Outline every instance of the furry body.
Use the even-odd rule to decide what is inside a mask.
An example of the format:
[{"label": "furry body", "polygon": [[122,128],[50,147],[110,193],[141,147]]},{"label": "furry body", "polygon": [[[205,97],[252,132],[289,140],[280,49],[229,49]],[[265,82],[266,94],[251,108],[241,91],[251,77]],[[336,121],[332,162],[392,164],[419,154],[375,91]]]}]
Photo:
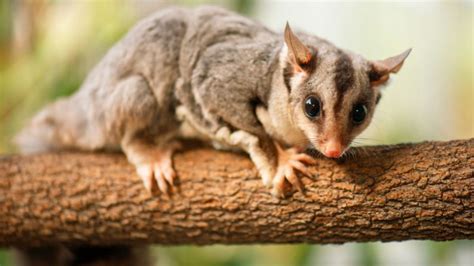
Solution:
[{"label": "furry body", "polygon": [[[19,135],[17,141],[22,152],[27,153],[61,149],[95,150],[113,148],[121,148],[136,167],[146,186],[150,191],[155,179],[160,190],[167,191],[175,175],[171,165],[172,152],[180,146],[174,142],[178,138],[200,138],[212,142],[217,147],[242,149],[248,153],[266,184],[273,182],[275,194],[282,196],[282,187],[285,180],[300,188],[293,169],[304,173],[305,169],[301,162],[311,163],[312,159],[299,152],[310,145],[330,156],[340,156],[349,145],[351,140],[368,125],[380,93],[373,83],[388,77],[388,73],[397,71],[405,59],[392,60],[388,66],[384,60],[378,64],[372,63],[355,54],[340,49],[320,38],[300,33],[301,42],[287,26],[284,38],[254,21],[225,10],[213,7],[201,7],[196,9],[168,8],[141,21],[120,41],[113,47],[90,73],[77,93],[68,98],[61,99],[43,109]],[[304,114],[302,104],[309,95],[315,95],[322,106],[320,116],[310,119]],[[356,103],[363,103],[368,112],[363,124],[350,123],[350,117],[353,107]],[[285,151],[281,146],[298,148]]]},{"label": "furry body", "polygon": [[[288,25],[283,35],[273,32],[256,22],[220,8],[201,7],[195,9],[171,8],[160,11],[141,21],[121,40],[112,48],[90,73],[76,94],[52,103],[39,112],[15,139],[22,153],[29,153],[69,149],[91,150],[122,149],[150,192],[157,186],[163,192],[168,192],[175,176],[172,161],[173,152],[179,147],[178,138],[199,138],[212,143],[215,147],[240,149],[248,153],[258,170],[265,185],[273,185],[273,195],[282,197],[287,183],[303,191],[295,171],[307,174],[305,163],[314,163],[313,159],[302,152],[305,147],[312,147],[329,157],[340,157],[354,138],[369,125],[380,94],[379,86],[387,81],[390,73],[397,73],[410,51],[381,61],[369,61],[356,54],[338,48],[327,41],[301,32],[295,37]],[[27,264],[37,260],[37,252],[28,251],[24,260]],[[61,258],[61,249],[55,251],[51,258]]]}]

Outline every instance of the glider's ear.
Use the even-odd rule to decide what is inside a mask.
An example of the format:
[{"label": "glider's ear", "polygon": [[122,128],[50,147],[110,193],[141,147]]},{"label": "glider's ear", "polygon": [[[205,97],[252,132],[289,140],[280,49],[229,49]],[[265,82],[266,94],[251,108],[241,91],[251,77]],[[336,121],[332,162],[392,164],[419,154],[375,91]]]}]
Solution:
[{"label": "glider's ear", "polygon": [[391,73],[397,73],[401,68],[403,64],[405,59],[407,58],[411,51],[411,49],[409,49],[404,52],[398,55],[382,60],[372,61],[371,64],[371,69],[369,72],[369,78],[372,86],[376,86],[380,85],[384,83],[388,80]]},{"label": "glider's ear", "polygon": [[305,71],[310,64],[314,59],[315,53],[313,54],[308,47],[304,45],[292,31],[288,23],[287,22],[285,29],[284,36],[285,42],[288,48],[288,55],[290,60],[289,61],[293,64],[294,70],[298,72]]}]

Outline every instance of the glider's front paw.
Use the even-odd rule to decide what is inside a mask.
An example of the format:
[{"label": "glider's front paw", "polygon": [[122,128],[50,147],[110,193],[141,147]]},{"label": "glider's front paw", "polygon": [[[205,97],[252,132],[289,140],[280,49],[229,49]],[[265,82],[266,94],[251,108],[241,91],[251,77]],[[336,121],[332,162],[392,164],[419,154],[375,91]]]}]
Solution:
[{"label": "glider's front paw", "polygon": [[307,166],[304,164],[315,164],[315,160],[310,156],[306,154],[301,152],[297,148],[292,148],[284,150],[277,145],[278,155],[278,165],[276,173],[273,179],[273,185],[272,194],[277,197],[284,198],[285,184],[285,180],[289,182],[290,184],[301,192],[303,192],[303,187],[299,179],[296,174],[296,170],[306,176],[310,176]]}]

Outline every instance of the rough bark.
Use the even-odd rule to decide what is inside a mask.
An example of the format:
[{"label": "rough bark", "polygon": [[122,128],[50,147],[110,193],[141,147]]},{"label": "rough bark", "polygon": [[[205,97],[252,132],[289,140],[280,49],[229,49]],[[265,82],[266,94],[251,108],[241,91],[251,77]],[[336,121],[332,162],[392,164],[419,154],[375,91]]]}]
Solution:
[{"label": "rough bark", "polygon": [[153,243],[166,244],[305,243],[333,243],[375,241],[398,241],[412,239],[448,240],[457,239],[474,239],[474,139],[466,140],[358,148],[353,156],[338,161],[320,158],[311,170],[313,178],[302,178],[306,191],[305,195],[296,192],[281,200],[274,198],[262,184],[253,165],[245,155],[198,148],[175,155],[175,164],[179,177],[179,184],[170,198],[165,195],[152,196],[147,193],[132,167],[121,154],[74,153],[47,154],[32,156],[13,156],[0,159],[0,246],[25,246],[55,244],[136,244]]}]

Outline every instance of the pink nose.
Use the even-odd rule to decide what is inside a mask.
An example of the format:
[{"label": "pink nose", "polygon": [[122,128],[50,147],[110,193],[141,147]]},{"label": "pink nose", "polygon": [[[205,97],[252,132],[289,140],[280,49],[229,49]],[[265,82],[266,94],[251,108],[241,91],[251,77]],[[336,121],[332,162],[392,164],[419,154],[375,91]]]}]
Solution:
[{"label": "pink nose", "polygon": [[342,154],[342,145],[337,141],[331,140],[327,142],[326,145],[324,153],[325,156],[331,158],[339,158]]},{"label": "pink nose", "polygon": [[331,158],[339,158],[341,155],[341,151],[339,150],[328,150],[325,152],[325,156]]}]

